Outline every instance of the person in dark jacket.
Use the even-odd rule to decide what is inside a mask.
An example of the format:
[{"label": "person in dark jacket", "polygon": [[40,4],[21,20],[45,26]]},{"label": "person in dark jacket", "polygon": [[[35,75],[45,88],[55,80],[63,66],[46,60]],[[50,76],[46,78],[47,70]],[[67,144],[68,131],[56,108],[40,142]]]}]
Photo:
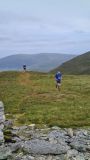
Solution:
[{"label": "person in dark jacket", "polygon": [[23,66],[23,70],[26,71],[26,65],[24,64]]}]

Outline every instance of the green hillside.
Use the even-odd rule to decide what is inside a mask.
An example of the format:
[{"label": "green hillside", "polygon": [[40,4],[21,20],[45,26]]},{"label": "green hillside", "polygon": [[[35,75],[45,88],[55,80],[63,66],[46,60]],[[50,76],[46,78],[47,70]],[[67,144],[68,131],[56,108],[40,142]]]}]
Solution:
[{"label": "green hillside", "polygon": [[5,106],[5,113],[7,118],[9,119],[13,119],[14,125],[27,125],[33,123],[34,123],[39,127],[41,127],[45,125],[49,126],[72,127],[83,127],[90,126],[90,75],[86,76],[87,75],[79,76],[63,76],[61,91],[59,92],[55,87],[54,76],[53,74],[49,74],[33,72],[0,72],[0,101],[3,101]]},{"label": "green hillside", "polygon": [[58,67],[54,70],[52,71],[54,72],[60,70],[62,73],[67,74],[90,74],[90,51],[86,53],[85,53],[70,60],[62,64],[62,65]]}]

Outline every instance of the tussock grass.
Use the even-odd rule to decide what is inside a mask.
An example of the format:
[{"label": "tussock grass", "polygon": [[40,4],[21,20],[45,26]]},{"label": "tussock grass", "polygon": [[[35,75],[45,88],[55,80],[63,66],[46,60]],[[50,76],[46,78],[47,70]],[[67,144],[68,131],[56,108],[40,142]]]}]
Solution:
[{"label": "tussock grass", "polygon": [[12,118],[14,121],[14,125],[21,125],[23,124],[27,125],[33,123],[38,124],[36,125],[40,127],[45,125],[46,124],[48,126],[52,126],[56,125],[62,127],[85,127],[90,126],[90,76],[88,75],[84,76],[86,75],[80,76],[82,75],[74,76],[70,75],[66,76],[63,76],[62,84],[60,93],[55,87],[54,76],[53,74],[49,74],[33,72],[1,72],[0,75],[0,100],[4,102],[5,108],[5,113],[7,118]]}]

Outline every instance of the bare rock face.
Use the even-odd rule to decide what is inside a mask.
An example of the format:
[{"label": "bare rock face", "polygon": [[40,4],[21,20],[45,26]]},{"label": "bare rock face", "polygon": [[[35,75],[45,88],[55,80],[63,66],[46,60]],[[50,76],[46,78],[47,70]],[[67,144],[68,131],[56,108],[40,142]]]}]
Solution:
[{"label": "bare rock face", "polygon": [[4,110],[4,106],[2,102],[0,102],[0,160],[90,160],[90,128],[86,129],[88,130],[82,129],[74,129],[70,128],[66,129],[66,128],[63,129],[56,126],[51,128],[39,129],[36,128],[34,124],[26,126],[17,127],[13,126],[12,121],[13,120],[5,120]]},{"label": "bare rock face", "polygon": [[4,106],[2,102],[0,100],[0,143],[1,145],[4,141],[4,137],[3,132],[5,119],[4,110]]}]

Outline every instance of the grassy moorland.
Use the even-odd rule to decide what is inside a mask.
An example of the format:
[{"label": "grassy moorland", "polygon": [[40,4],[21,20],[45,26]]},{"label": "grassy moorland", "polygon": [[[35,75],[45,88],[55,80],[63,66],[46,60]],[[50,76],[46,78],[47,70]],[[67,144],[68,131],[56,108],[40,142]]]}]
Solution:
[{"label": "grassy moorland", "polygon": [[90,75],[76,76],[71,75],[66,76],[64,75],[63,77],[61,91],[59,92],[55,87],[54,76],[53,74],[49,74],[32,72],[1,72],[0,75],[0,100],[4,102],[5,109],[5,113],[7,118],[13,119],[15,125],[29,124],[33,123],[37,124],[38,127],[42,127],[45,123],[48,126],[54,126],[56,125],[62,127],[86,127],[90,126]]}]

